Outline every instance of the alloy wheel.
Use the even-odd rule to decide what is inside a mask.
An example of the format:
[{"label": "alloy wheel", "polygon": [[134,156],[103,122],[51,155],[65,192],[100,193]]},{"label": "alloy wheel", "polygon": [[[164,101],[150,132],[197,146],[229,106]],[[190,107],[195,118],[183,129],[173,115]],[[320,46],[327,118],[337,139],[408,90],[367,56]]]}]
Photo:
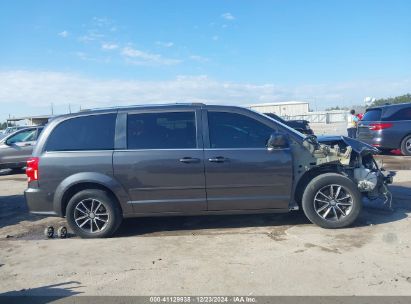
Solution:
[{"label": "alloy wheel", "polygon": [[81,201],[75,206],[74,213],[74,221],[78,227],[86,232],[91,233],[96,233],[101,231],[105,229],[110,220],[110,215],[106,207],[103,203],[96,199],[89,198]]},{"label": "alloy wheel", "polygon": [[317,214],[325,220],[334,222],[339,221],[346,217],[351,211],[353,207],[353,199],[348,190],[344,186],[336,184],[332,184],[325,186],[318,190],[314,198],[314,209]]},{"label": "alloy wheel", "polygon": [[411,138],[409,138],[405,143],[405,148],[408,152],[409,153],[411,154]]}]

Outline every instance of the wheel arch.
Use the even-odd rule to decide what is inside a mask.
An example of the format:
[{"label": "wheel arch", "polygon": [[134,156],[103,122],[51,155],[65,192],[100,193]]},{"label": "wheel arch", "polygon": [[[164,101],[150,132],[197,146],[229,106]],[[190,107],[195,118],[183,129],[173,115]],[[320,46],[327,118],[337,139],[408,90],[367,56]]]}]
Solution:
[{"label": "wheel arch", "polygon": [[297,204],[301,207],[303,194],[306,187],[311,180],[320,175],[327,173],[334,173],[344,175],[343,173],[342,166],[339,164],[324,164],[326,165],[321,165],[313,168],[307,171],[301,176],[296,184],[294,191],[294,199]]},{"label": "wheel arch", "polygon": [[65,216],[66,207],[71,197],[75,194],[82,190],[91,189],[97,189],[105,191],[111,195],[117,202],[123,215],[124,214],[131,212],[131,207],[126,202],[129,200],[128,195],[122,186],[110,176],[101,173],[89,172],[83,172],[68,177],[62,181],[56,189],[53,201],[53,208],[57,215],[63,217]]}]

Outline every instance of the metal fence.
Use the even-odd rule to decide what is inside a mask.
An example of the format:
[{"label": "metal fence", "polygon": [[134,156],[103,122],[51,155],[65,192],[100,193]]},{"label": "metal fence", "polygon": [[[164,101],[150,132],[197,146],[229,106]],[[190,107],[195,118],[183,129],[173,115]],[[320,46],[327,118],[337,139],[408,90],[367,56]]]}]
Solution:
[{"label": "metal fence", "polygon": [[307,114],[288,116],[284,116],[284,119],[289,120],[306,120],[310,122],[311,123],[322,123],[327,124],[339,122],[346,122],[349,115],[349,111],[328,111],[330,112],[322,111],[318,111],[316,112],[308,112]]}]

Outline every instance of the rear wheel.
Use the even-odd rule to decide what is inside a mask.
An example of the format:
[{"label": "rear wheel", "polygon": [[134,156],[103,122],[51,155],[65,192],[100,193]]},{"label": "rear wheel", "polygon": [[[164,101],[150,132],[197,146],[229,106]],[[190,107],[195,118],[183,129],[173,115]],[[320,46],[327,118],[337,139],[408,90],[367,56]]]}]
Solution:
[{"label": "rear wheel", "polygon": [[411,156],[411,135],[408,135],[402,140],[401,145],[401,151],[403,155]]},{"label": "rear wheel", "polygon": [[303,194],[302,205],[304,212],[308,219],[313,223],[324,228],[341,228],[351,225],[357,218],[362,208],[361,195],[356,185],[347,177],[334,173],[327,173],[318,176],[311,181],[307,186]]},{"label": "rear wheel", "polygon": [[117,229],[121,223],[122,219],[121,211],[115,198],[114,198],[103,190],[92,189],[81,191],[74,195],[69,202],[66,209],[66,215],[67,221],[72,230],[78,235],[83,238],[101,238],[111,236]]}]

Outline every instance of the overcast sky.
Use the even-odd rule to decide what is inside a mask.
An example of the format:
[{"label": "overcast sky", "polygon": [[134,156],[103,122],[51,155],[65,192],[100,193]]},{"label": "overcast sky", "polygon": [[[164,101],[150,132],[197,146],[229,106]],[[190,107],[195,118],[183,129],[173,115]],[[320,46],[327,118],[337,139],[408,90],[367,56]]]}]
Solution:
[{"label": "overcast sky", "polygon": [[295,100],[309,101],[312,109],[322,109],[329,106],[361,104],[366,96],[387,97],[411,92],[411,1],[349,1],[345,0],[257,1],[210,1],[154,0],[86,1],[81,0],[61,1],[0,1],[0,122],[9,116],[49,114],[53,103],[55,113],[67,113],[70,104],[72,109],[146,103],[183,102],[202,102],[241,105],[255,103]]}]

